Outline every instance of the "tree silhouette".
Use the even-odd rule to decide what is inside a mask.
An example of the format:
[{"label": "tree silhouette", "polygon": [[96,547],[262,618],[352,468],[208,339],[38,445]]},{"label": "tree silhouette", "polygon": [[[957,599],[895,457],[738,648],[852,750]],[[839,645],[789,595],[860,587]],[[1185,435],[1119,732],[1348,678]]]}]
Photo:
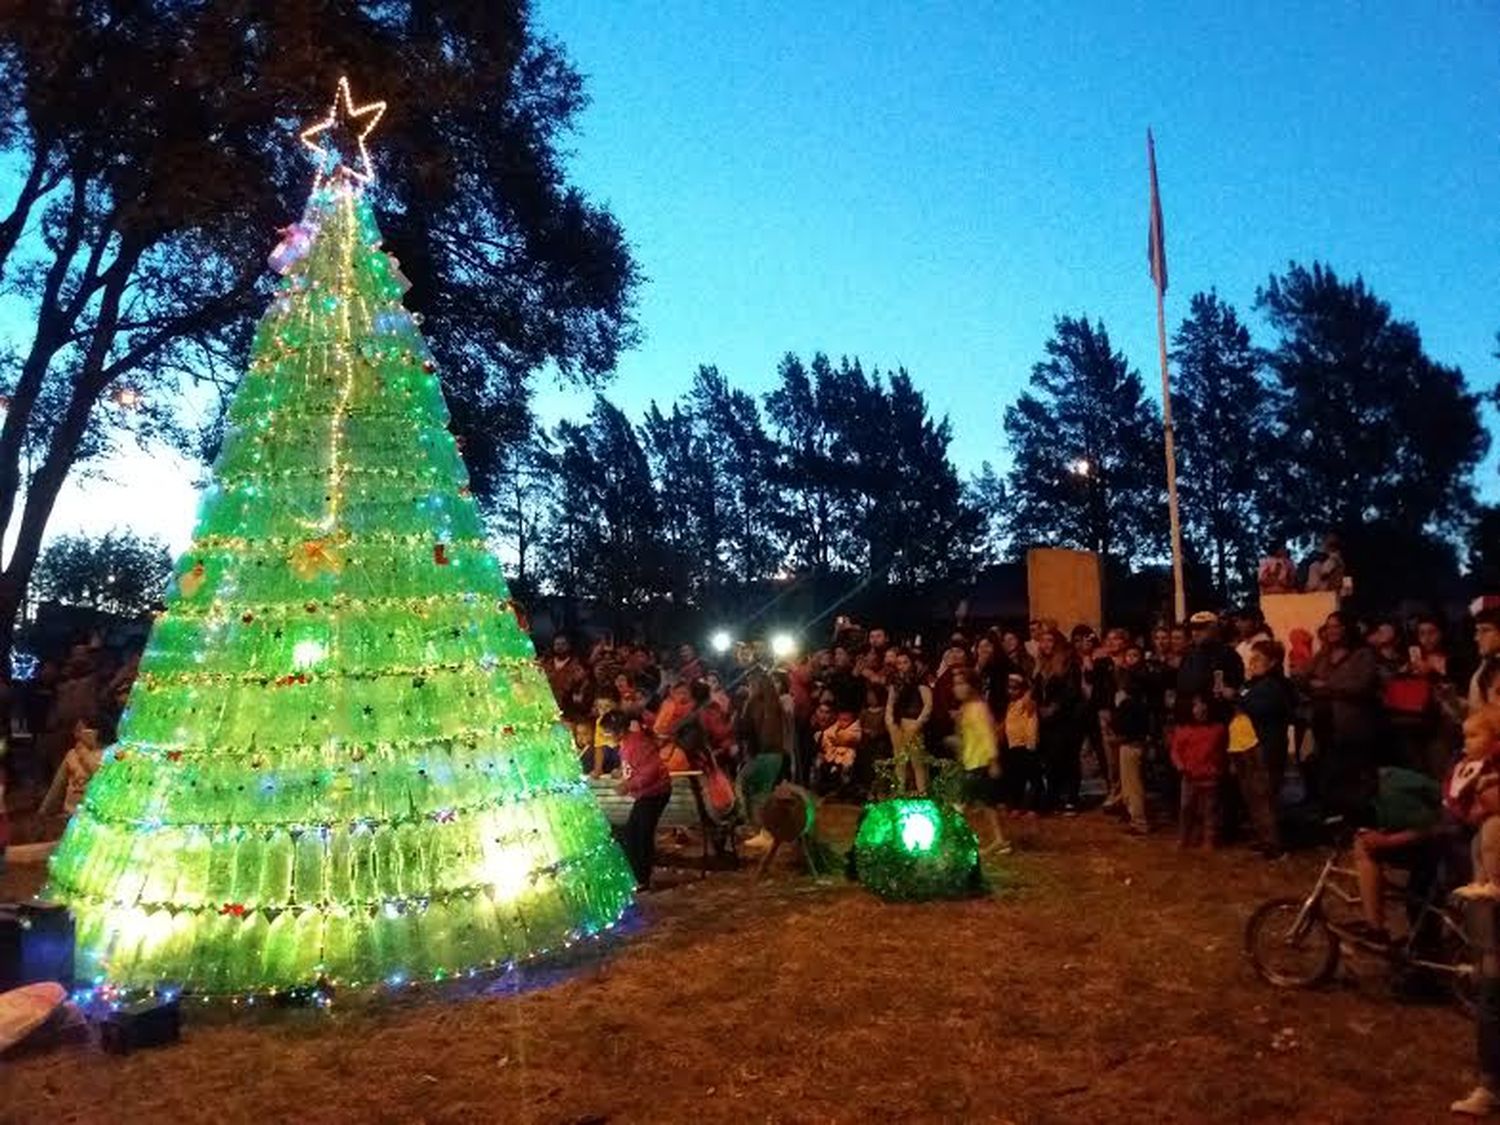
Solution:
[{"label": "tree silhouette", "polygon": [[[630,311],[638,273],[617,222],[567,182],[560,140],[584,104],[581,81],[557,45],[536,33],[528,4],[427,0],[370,5],[249,5],[237,0],[189,4],[101,0],[91,4],[21,4],[0,26],[0,158],[16,170],[15,193],[0,214],[0,271],[29,304],[37,330],[4,387],[10,404],[0,428],[0,526],[15,544],[0,581],[0,651],[5,648],[57,494],[96,426],[126,418],[110,402],[123,389],[144,408],[128,415],[132,428],[167,438],[183,380],[219,380],[243,358],[265,275],[266,234],[296,215],[306,189],[306,168],[288,142],[297,120],[321,112],[340,70],[378,77],[391,109],[382,123],[380,187],[388,240],[414,284],[407,306],[436,315],[428,332],[478,494],[489,497],[502,442],[525,434],[528,377],[545,364],[584,384],[600,380],[636,334]],[[24,488],[20,461],[30,442],[40,453]]]},{"label": "tree silhouette", "polygon": [[1310,535],[1330,527],[1351,533],[1364,526],[1383,526],[1405,537],[1458,533],[1473,507],[1472,474],[1490,444],[1479,417],[1479,397],[1469,391],[1461,370],[1436,363],[1425,354],[1416,326],[1393,318],[1389,307],[1358,277],[1347,283],[1321,262],[1308,268],[1294,262],[1259,291],[1256,302],[1280,337],[1267,359],[1281,388],[1278,417],[1283,453],[1280,517],[1289,531]]},{"label": "tree silhouette", "polygon": [[857,569],[878,584],[892,581],[909,587],[969,575],[974,568],[982,518],[967,502],[962,483],[948,456],[952,430],[947,419],[935,420],[929,416],[926,401],[903,368],[883,379],[878,370],[865,379],[856,362],[849,370],[848,387],[853,408],[845,408],[838,449],[852,484],[852,531],[858,544]]},{"label": "tree silhouette", "polygon": [[732,388],[715,366],[699,366],[689,396],[690,407],[714,447],[722,473],[722,523],[723,541],[730,572],[746,587],[780,572],[786,554],[777,530],[783,525],[785,498],[773,483],[778,450],[767,431],[756,399],[744,391]]},{"label": "tree silhouette", "polygon": [[34,577],[37,600],[90,608],[104,612],[133,616],[147,613],[160,598],[172,573],[172,559],[163,543],[154,539],[143,539],[129,532],[110,532],[98,537],[71,535],[55,538],[42,554]]},{"label": "tree silhouette", "polygon": [[647,412],[642,431],[662,514],[664,561],[669,573],[669,587],[674,601],[697,603],[709,608],[716,607],[723,574],[723,511],[725,483],[711,431],[693,411],[678,402],[665,414],[654,401]]},{"label": "tree silhouette", "polygon": [[967,483],[968,504],[982,518],[978,547],[981,563],[996,563],[1004,559],[1009,552],[1011,520],[1005,483],[989,461],[984,461],[978,473]]},{"label": "tree silhouette", "polygon": [[532,430],[524,440],[507,444],[495,475],[495,483],[488,523],[498,539],[510,548],[513,562],[512,579],[509,583],[512,594],[525,603],[538,592],[538,576],[535,571],[536,556],[553,500],[555,456],[546,433],[538,427]]},{"label": "tree silhouette", "polygon": [[1164,548],[1166,521],[1159,419],[1145,398],[1143,384],[1122,353],[1114,351],[1104,326],[1080,317],[1061,316],[1042,360],[1033,367],[1029,387],[1004,414],[1004,429],[1014,459],[1007,484],[1015,544],[1048,544],[1096,551],[1107,560],[1137,563]]},{"label": "tree silhouette", "polygon": [[793,564],[820,578],[832,572],[848,532],[846,496],[849,475],[836,453],[841,421],[852,405],[841,397],[843,379],[823,353],[815,354],[809,366],[789,352],[778,366],[778,386],[765,397],[766,414],[777,435],[778,449],[773,482],[788,497],[783,525],[788,554]]},{"label": "tree silhouette", "polygon": [[1471,529],[1468,541],[1468,572],[1478,585],[1481,591],[1490,592],[1500,590],[1500,505],[1488,505],[1479,509]]},{"label": "tree silhouette", "polygon": [[600,600],[611,612],[616,629],[623,631],[630,615],[667,593],[661,513],[646,454],[635,427],[615,405],[599,394],[586,424],[561,422],[554,433],[556,485],[554,511],[545,540],[547,559],[562,592],[572,598],[589,597]]},{"label": "tree silhouette", "polygon": [[1179,469],[1178,478],[1184,530],[1211,567],[1215,594],[1220,604],[1253,589],[1257,561],[1265,552],[1265,515],[1276,486],[1279,460],[1274,443],[1274,401],[1262,374],[1260,357],[1234,309],[1211,291],[1192,296],[1189,314],[1174,336],[1174,408]]}]

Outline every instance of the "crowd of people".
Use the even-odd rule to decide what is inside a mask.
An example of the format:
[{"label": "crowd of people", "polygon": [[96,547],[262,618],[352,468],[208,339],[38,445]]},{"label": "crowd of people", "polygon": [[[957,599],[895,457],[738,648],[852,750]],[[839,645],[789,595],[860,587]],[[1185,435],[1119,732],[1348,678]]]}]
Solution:
[{"label": "crowd of people", "polygon": [[[829,645],[776,660],[762,644],[740,644],[716,663],[686,644],[670,655],[604,639],[581,657],[565,637],[556,637],[543,663],[588,774],[621,773],[624,791],[656,797],[670,788],[670,774],[689,770],[738,781],[741,807],[753,825],[755,804],[782,778],[827,796],[862,798],[882,771],[896,791],[926,792],[935,760],[951,759],[962,772],[962,794],[990,848],[1006,847],[1001,817],[1069,816],[1081,811],[1087,775],[1098,807],[1120,816],[1126,832],[1143,836],[1175,816],[1182,846],[1213,848],[1233,835],[1273,858],[1283,852],[1289,771],[1301,780],[1296,806],[1361,817],[1378,796],[1382,769],[1400,769],[1439,781],[1460,745],[1463,716],[1500,697],[1500,621],[1492,608],[1478,614],[1471,637],[1428,615],[1408,622],[1359,620],[1340,610],[1311,635],[1276,638],[1254,607],[1223,615],[1199,611],[1185,623],[1144,632],[1077,625],[1066,634],[1047,619],[971,633],[956,630],[938,646],[897,642],[886,629],[841,620]],[[638,876],[649,879],[649,862],[639,856]]]},{"label": "crowd of people", "polygon": [[84,788],[102,760],[103,748],[111,742],[141,662],[139,652],[121,654],[109,649],[96,634],[74,644],[63,659],[41,661],[28,679],[0,679],[0,719],[5,735],[5,773],[12,788],[42,788],[39,814],[71,813],[81,798]]}]

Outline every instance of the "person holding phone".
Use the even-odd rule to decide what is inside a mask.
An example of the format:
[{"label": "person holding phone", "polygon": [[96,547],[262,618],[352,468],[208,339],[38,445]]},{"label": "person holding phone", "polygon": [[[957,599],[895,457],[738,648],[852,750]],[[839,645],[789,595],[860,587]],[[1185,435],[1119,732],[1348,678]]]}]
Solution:
[{"label": "person holding phone", "polygon": [[1175,686],[1175,697],[1178,721],[1187,719],[1192,699],[1207,698],[1214,718],[1226,724],[1244,679],[1244,665],[1236,651],[1221,640],[1218,617],[1213,612],[1199,611],[1189,619],[1190,644],[1177,670]]}]

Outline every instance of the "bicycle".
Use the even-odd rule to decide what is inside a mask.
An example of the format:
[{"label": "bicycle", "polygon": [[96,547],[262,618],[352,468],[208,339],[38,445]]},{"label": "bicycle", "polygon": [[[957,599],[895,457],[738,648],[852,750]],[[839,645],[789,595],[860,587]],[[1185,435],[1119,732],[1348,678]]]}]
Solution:
[{"label": "bicycle", "polygon": [[[1361,931],[1357,923],[1360,902],[1356,871],[1348,860],[1353,834],[1343,833],[1323,866],[1310,892],[1303,898],[1277,897],[1260,904],[1246,923],[1244,940],[1246,953],[1259,976],[1273,986],[1291,989],[1313,988],[1331,979],[1345,951],[1370,954],[1386,961],[1397,978],[1419,975],[1445,982],[1452,997],[1467,1014],[1474,1013],[1475,958],[1461,912],[1445,902],[1436,880],[1424,896],[1403,887],[1386,895],[1407,904],[1408,931],[1396,940],[1384,943]],[[1337,916],[1347,910],[1354,918]]]}]

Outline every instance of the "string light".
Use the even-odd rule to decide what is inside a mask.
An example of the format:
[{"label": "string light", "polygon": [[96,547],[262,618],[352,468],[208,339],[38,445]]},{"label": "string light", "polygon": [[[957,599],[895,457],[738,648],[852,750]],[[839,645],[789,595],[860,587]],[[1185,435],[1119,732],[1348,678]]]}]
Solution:
[{"label": "string light", "polygon": [[[338,81],[336,93],[327,118],[303,130],[300,136],[301,142],[318,156],[318,170],[314,182],[314,192],[342,173],[361,184],[373,181],[373,171],[366,145],[366,139],[379,122],[387,107],[385,101],[372,102],[358,107],[354,105],[347,76],[341,76]],[[361,167],[352,167],[344,161],[341,153],[324,147],[313,139],[336,128],[341,123],[340,104],[341,97],[344,110],[343,116],[352,122],[368,117],[357,139]]]},{"label": "string light", "polygon": [[[225,441],[176,582],[157,618],[119,730],[52,860],[50,891],[75,912],[79,973],[111,998],[181,988],[190,996],[300,996],[322,1006],[340,986],[439,980],[526,961],[610,929],[629,905],[634,880],[592,795],[484,535],[418,318],[400,307],[405,278],[385,252],[364,189],[372,174],[365,142],[385,103],[356,106],[343,79],[328,117],[301,134],[320,166],[306,211],[272,256],[281,284],[255,334],[248,374],[230,407]],[[329,131],[347,122],[358,126],[358,156],[334,150]]]}]

